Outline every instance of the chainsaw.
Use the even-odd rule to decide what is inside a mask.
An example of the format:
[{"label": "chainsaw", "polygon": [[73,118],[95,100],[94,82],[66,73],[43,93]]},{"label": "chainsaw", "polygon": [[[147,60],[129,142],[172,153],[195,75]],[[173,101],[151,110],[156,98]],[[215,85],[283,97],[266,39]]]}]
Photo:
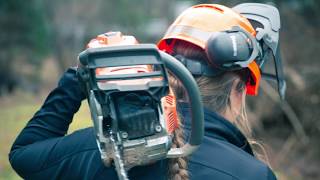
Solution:
[{"label": "chainsaw", "polygon": [[[170,55],[160,51],[154,44],[134,44],[132,45],[126,45],[108,46],[96,48],[95,47],[89,48],[79,54],[79,59],[78,76],[83,85],[86,92],[98,146],[100,151],[102,160],[107,167],[114,165],[118,175],[119,179],[124,180],[128,179],[127,171],[133,167],[137,166],[146,165],[167,158],[175,158],[188,156],[196,150],[201,143],[204,132],[203,121],[204,123],[203,107],[199,90],[197,85],[193,77],[183,64]],[[173,132],[180,124],[176,107],[176,100],[169,85],[169,80],[168,71],[182,83],[189,97],[189,101],[191,108],[192,126],[189,138],[185,145],[179,148],[172,148]]]}]

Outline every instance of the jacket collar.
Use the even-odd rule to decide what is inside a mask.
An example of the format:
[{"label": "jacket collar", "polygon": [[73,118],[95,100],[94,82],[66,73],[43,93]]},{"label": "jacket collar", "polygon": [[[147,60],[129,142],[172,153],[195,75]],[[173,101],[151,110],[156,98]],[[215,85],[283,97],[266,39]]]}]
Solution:
[{"label": "jacket collar", "polygon": [[[226,141],[240,148],[253,156],[253,152],[246,138],[237,127],[223,117],[218,114],[215,112],[211,111],[208,109],[204,108],[204,112],[205,122],[204,124],[205,128],[205,136],[207,136]],[[184,118],[185,129],[190,130],[191,123],[190,118],[190,108],[189,104],[185,103],[179,103],[178,106],[178,110],[179,112]]]}]

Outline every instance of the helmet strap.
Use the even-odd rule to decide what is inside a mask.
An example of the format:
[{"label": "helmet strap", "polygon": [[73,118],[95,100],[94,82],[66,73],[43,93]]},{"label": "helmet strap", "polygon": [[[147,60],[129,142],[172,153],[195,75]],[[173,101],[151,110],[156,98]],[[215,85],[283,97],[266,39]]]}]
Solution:
[{"label": "helmet strap", "polygon": [[183,57],[185,56],[179,55],[175,55],[174,57],[180,61],[194,76],[199,76],[203,75],[208,76],[215,76],[220,74],[224,72],[223,70],[217,68],[213,68],[206,63],[207,62],[203,60],[199,60]]}]

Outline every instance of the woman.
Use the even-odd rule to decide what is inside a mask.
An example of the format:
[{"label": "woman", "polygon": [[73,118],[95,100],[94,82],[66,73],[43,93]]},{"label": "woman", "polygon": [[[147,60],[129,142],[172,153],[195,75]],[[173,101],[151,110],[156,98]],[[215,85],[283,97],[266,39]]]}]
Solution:
[{"label": "woman", "polygon": [[[246,94],[253,95],[257,95],[260,78],[260,69],[258,65],[259,53],[253,56],[256,47],[250,46],[257,42],[253,36],[256,32],[248,20],[231,9],[224,6],[213,4],[201,4],[192,7],[184,11],[171,25],[165,35],[158,44],[158,48],[174,56],[182,62],[190,71],[195,77],[201,92],[204,106],[205,106],[205,138],[199,150],[192,155],[188,162],[189,175],[191,180],[201,176],[204,179],[277,179],[268,166],[258,159],[259,154],[253,151],[251,145],[255,144],[251,137],[251,130],[250,125],[247,119],[245,105]],[[171,83],[178,100],[182,101],[180,110],[182,118],[186,121],[186,130],[188,131],[189,120],[187,115],[188,107],[184,102],[186,100],[183,88],[177,80],[173,79]],[[246,46],[249,50],[251,47],[251,54],[247,52],[247,49],[240,49]],[[180,168],[183,169],[188,166],[185,162]],[[243,59],[241,52],[246,54]],[[242,45],[241,38],[245,37]],[[263,159],[262,155],[259,158]]]},{"label": "woman", "polygon": [[[213,76],[196,75],[199,86],[202,92],[205,108],[205,138],[199,149],[187,160],[182,158],[171,160],[168,165],[167,160],[162,160],[146,166],[132,168],[129,172],[129,179],[240,179],[276,179],[269,167],[255,158],[249,143],[243,133],[248,136],[250,129],[246,123],[244,102],[245,98],[245,92],[255,92],[258,81],[253,86],[252,79],[252,73],[247,67],[234,71],[220,71]],[[102,162],[92,127],[77,131],[69,135],[65,135],[74,115],[78,110],[85,95],[82,91],[76,75],[76,70],[71,68],[62,77],[58,85],[49,95],[41,108],[28,123],[17,138],[12,147],[9,157],[12,166],[20,176],[26,179],[118,179],[113,167],[105,167]],[[160,48],[176,56],[182,61],[189,59],[194,59],[199,62],[207,58],[203,48],[196,43],[172,37],[165,37],[159,44]],[[179,109],[185,124],[185,134],[188,135],[190,126],[188,105],[184,103],[184,91],[179,83],[172,78],[172,85],[181,103]],[[176,146],[181,146],[183,134],[182,129],[178,129],[175,133],[176,136],[174,142]],[[206,5],[205,8],[220,9],[236,14],[229,8],[213,5]],[[208,72],[215,68],[206,64]],[[169,44],[174,40],[175,44]]]}]

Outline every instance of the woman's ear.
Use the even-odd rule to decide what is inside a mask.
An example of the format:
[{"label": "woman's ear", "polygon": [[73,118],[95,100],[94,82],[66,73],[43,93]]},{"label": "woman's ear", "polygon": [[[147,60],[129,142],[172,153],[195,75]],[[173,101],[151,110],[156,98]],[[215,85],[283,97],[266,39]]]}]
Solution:
[{"label": "woman's ear", "polygon": [[244,97],[245,99],[246,93],[246,88],[244,87],[240,87],[241,85],[240,79],[236,79],[233,84],[233,86],[231,90],[230,96],[230,100],[231,108],[236,112],[240,114],[241,109],[242,107]]},{"label": "woman's ear", "polygon": [[230,105],[226,110],[225,114],[225,118],[231,121],[232,122],[236,121],[236,118],[241,114],[241,110],[243,103],[243,98],[245,98],[246,94],[245,88],[241,90],[240,89],[239,87],[240,79],[236,79],[233,83],[232,88],[230,94]]}]

